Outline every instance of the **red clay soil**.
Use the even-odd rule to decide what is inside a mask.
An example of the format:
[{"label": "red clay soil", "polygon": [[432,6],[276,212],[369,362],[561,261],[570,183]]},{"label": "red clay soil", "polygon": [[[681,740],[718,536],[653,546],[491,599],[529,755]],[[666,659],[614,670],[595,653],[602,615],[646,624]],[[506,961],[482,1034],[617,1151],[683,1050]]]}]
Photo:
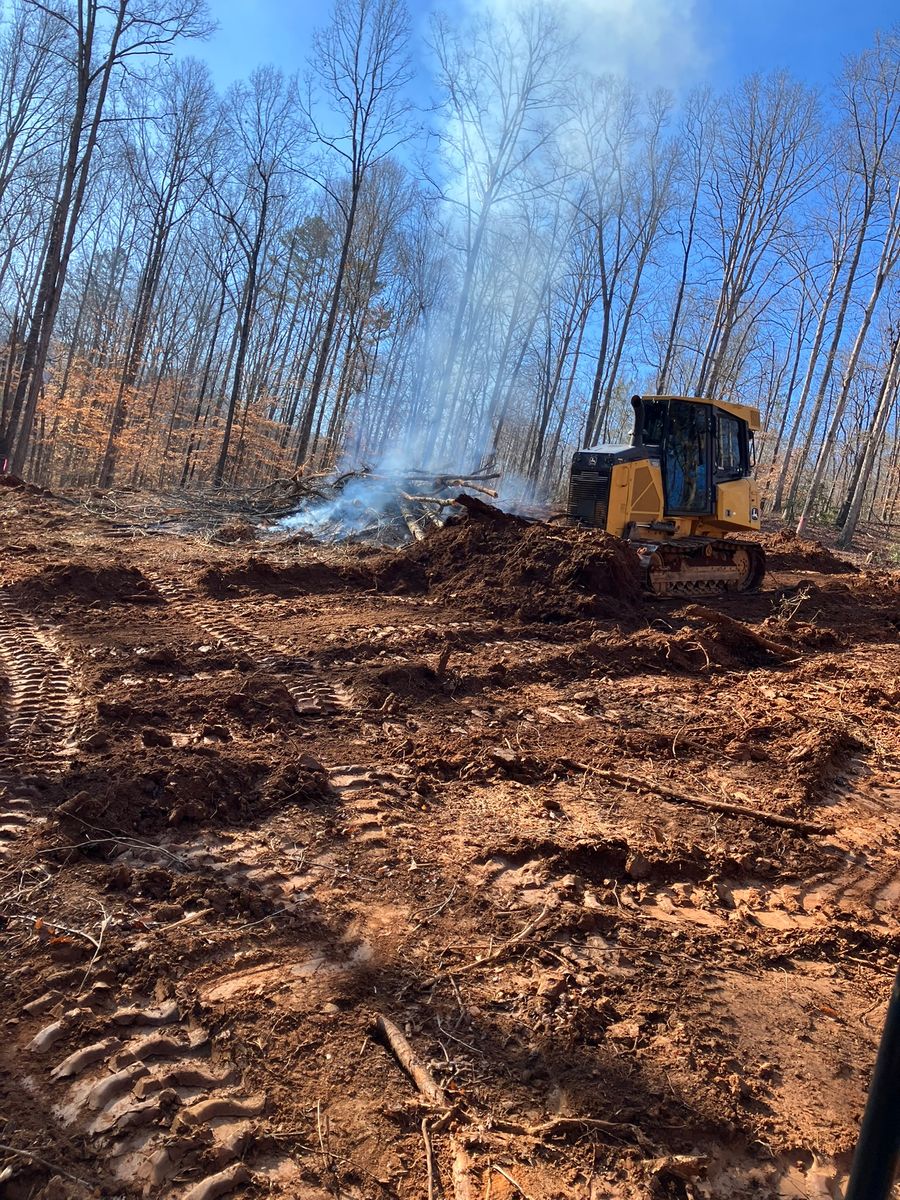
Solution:
[{"label": "red clay soil", "polygon": [[758,539],[765,549],[769,571],[808,571],[820,574],[854,574],[859,570],[852,562],[824,546],[821,542],[799,538],[790,530],[781,530],[774,533],[763,534]]},{"label": "red clay soil", "polygon": [[7,1197],[289,1198],[608,1199],[835,1196],[846,1174],[900,942],[899,575],[847,566],[827,550],[765,535],[773,570],[759,595],[688,602],[642,598],[632,553],[607,537],[472,513],[401,552],[272,547],[261,530],[208,542],[115,525],[62,498],[0,488],[1,913],[6,949],[0,995],[4,1081],[0,1168]]}]

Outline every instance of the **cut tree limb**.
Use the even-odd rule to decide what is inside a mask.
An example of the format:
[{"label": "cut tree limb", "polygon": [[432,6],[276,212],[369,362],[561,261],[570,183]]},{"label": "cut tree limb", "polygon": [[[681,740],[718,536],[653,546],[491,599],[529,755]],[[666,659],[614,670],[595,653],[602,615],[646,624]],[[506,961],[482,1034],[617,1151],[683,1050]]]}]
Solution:
[{"label": "cut tree limb", "polygon": [[427,1200],[435,1200],[436,1190],[440,1190],[440,1185],[436,1175],[428,1118],[424,1117],[421,1123],[421,1128],[425,1150],[427,1177]]},{"label": "cut tree limb", "polygon": [[495,961],[511,948],[522,943],[543,921],[549,910],[549,905],[545,904],[537,915],[524,926],[522,930],[511,938],[495,947],[491,952],[482,958],[477,959],[456,969],[452,974],[460,974],[489,964]]},{"label": "cut tree limb", "polygon": [[718,628],[736,644],[753,645],[775,658],[784,662],[797,659],[796,650],[764,636],[743,623],[719,611],[700,604],[692,604],[684,610],[685,615],[701,620]]},{"label": "cut tree limb", "polygon": [[31,1151],[0,1143],[0,1153],[10,1154],[22,1157],[38,1165],[55,1174],[63,1177],[88,1189],[92,1189],[93,1185],[88,1181],[81,1178]]},{"label": "cut tree limb", "polygon": [[591,1130],[621,1136],[626,1135],[639,1142],[643,1139],[638,1127],[630,1123],[621,1123],[586,1117],[557,1117],[545,1122],[532,1125],[525,1125],[502,1119],[494,1121],[492,1127],[499,1132],[541,1140],[548,1136],[555,1135],[561,1136],[583,1134]]},{"label": "cut tree limb", "polygon": [[450,1109],[445,1093],[416,1053],[398,1026],[389,1017],[379,1014],[376,1018],[374,1024],[375,1031],[392,1052],[404,1070],[414,1083],[421,1094],[433,1104],[445,1109]]},{"label": "cut tree limb", "polygon": [[451,1148],[453,1152],[453,1159],[451,1177],[455,1200],[472,1200],[470,1177],[472,1166],[471,1159],[466,1149],[455,1137],[451,1137]]},{"label": "cut tree limb", "polygon": [[560,760],[560,765],[571,770],[582,771],[597,778],[650,792],[672,803],[678,803],[731,815],[750,817],[763,823],[815,836],[824,836],[836,832],[833,825],[816,823],[764,811],[747,805],[737,804],[715,798],[681,792],[662,786],[644,778],[568,760]]}]

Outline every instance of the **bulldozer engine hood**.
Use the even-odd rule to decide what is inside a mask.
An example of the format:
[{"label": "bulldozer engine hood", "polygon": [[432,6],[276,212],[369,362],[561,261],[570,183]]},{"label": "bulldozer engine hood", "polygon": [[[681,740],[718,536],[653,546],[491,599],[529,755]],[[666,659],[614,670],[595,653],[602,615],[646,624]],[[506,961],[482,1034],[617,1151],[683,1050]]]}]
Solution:
[{"label": "bulldozer engine hood", "polygon": [[658,457],[657,449],[646,446],[635,446],[628,444],[604,444],[598,446],[583,448],[574,453],[572,467],[573,471],[592,470],[602,466],[609,466],[619,463]]}]

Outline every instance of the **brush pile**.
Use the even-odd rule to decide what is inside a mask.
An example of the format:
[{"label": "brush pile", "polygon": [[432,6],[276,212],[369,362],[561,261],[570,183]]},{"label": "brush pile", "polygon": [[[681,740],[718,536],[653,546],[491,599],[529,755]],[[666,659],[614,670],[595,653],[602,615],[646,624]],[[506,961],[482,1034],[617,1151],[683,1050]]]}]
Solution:
[{"label": "brush pile", "polygon": [[499,493],[489,485],[500,478],[499,472],[486,468],[467,474],[449,472],[441,474],[413,469],[396,472],[383,472],[364,467],[338,475],[309,476],[298,480],[298,503],[293,513],[280,520],[279,527],[297,539],[331,543],[349,541],[395,547],[421,540],[429,529],[441,526],[460,507],[459,492],[477,493],[495,500]]}]

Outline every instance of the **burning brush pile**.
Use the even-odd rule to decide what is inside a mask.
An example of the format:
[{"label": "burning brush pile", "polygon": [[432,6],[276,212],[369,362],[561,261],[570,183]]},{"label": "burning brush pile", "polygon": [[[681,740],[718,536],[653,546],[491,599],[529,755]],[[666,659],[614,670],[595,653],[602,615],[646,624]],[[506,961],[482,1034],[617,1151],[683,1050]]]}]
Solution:
[{"label": "burning brush pile", "polygon": [[459,492],[476,493],[492,499],[498,499],[498,491],[490,485],[500,479],[499,472],[486,468],[470,474],[438,474],[421,470],[406,470],[394,473],[363,468],[338,475],[306,476],[296,481],[298,493],[296,510],[280,519],[279,528],[286,532],[303,535],[320,542],[352,541],[394,547],[421,540],[429,529],[442,526],[453,513],[460,511]]}]

